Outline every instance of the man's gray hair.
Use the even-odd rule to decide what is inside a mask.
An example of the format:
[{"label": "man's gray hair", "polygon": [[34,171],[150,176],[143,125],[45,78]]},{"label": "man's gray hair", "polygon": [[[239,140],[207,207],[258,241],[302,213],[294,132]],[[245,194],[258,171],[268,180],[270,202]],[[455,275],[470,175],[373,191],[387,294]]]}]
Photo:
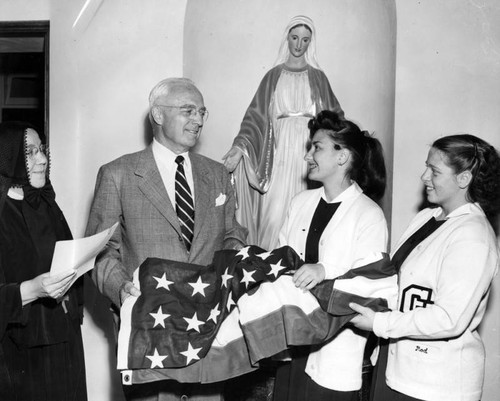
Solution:
[{"label": "man's gray hair", "polygon": [[150,109],[155,105],[156,99],[162,96],[166,96],[173,88],[177,87],[181,87],[192,86],[196,88],[196,86],[193,81],[187,78],[168,78],[161,81],[157,84],[155,86],[151,91],[149,97],[149,105]]}]

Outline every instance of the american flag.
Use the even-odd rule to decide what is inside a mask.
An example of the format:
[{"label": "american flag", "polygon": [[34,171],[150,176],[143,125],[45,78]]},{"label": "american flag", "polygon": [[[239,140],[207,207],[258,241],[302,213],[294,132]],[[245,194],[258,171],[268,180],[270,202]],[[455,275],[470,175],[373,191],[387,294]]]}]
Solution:
[{"label": "american flag", "polygon": [[219,381],[243,374],[258,368],[258,361],[277,354],[295,345],[317,344],[332,338],[355,314],[347,305],[351,300],[380,311],[387,307],[383,297],[391,296],[397,286],[395,272],[386,255],[378,254],[335,280],[324,281],[310,292],[296,289],[290,275],[304,263],[292,248],[286,246],[269,252],[255,246],[248,246],[239,251],[227,250],[216,252],[212,264],[203,266],[152,258],[146,260],[134,273],[134,283],[141,291],[141,297],[128,297],[121,308],[121,322],[118,344],[118,369],[122,370],[123,384],[141,383],[159,380],[172,379],[182,382],[197,382],[206,383]]}]

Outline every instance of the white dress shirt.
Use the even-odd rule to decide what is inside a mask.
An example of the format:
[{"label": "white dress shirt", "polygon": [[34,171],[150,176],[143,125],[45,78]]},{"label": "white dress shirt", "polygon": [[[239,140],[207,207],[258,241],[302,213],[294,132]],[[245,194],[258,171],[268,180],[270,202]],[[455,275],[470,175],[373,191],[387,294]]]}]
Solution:
[{"label": "white dress shirt", "polygon": [[178,164],[174,160],[180,155],[184,157],[184,170],[187,181],[190,187],[194,205],[195,196],[194,191],[194,185],[191,162],[189,156],[189,152],[178,154],[176,154],[166,147],[162,145],[155,139],[153,139],[152,148],[153,154],[163,182],[174,209],[175,209],[175,176]]}]

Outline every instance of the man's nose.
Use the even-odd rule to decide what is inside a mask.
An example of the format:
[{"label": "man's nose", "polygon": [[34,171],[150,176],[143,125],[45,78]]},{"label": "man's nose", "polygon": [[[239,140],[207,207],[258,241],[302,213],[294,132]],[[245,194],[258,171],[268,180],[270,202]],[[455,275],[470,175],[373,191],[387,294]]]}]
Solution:
[{"label": "man's nose", "polygon": [[192,118],[192,120],[200,126],[202,126],[204,121],[203,119],[202,112],[199,110],[197,110]]}]

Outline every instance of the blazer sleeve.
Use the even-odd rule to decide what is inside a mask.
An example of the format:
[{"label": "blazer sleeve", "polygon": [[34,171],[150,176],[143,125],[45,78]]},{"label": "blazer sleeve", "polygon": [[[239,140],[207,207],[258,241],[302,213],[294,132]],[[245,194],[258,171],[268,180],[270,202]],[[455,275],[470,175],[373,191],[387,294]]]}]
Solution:
[{"label": "blazer sleeve", "polygon": [[385,338],[397,338],[406,337],[418,339],[440,339],[458,337],[471,325],[478,308],[489,288],[498,266],[498,254],[487,244],[478,240],[472,241],[463,238],[468,234],[461,230],[451,242],[443,245],[444,255],[436,272],[436,295],[433,303],[425,307],[402,312],[398,311],[387,313],[376,313],[374,323],[374,331],[377,336]]},{"label": "blazer sleeve", "polygon": [[[97,177],[94,198],[92,203],[85,236],[93,235],[112,226],[116,222],[121,220],[122,214],[119,185],[111,170],[108,166],[103,166],[99,171]],[[92,272],[92,277],[99,291],[111,300],[114,305],[120,306],[120,298],[119,293],[121,288],[126,281],[132,281],[122,263],[122,258],[121,251],[122,245],[121,224],[115,231],[113,235],[104,249],[97,257],[95,266]]]},{"label": "blazer sleeve", "polygon": [[278,239],[278,247],[282,247],[288,245],[289,245],[288,233],[290,232],[291,221],[295,208],[297,202],[298,194],[294,197],[293,197],[289,206],[283,223],[280,229]]}]

